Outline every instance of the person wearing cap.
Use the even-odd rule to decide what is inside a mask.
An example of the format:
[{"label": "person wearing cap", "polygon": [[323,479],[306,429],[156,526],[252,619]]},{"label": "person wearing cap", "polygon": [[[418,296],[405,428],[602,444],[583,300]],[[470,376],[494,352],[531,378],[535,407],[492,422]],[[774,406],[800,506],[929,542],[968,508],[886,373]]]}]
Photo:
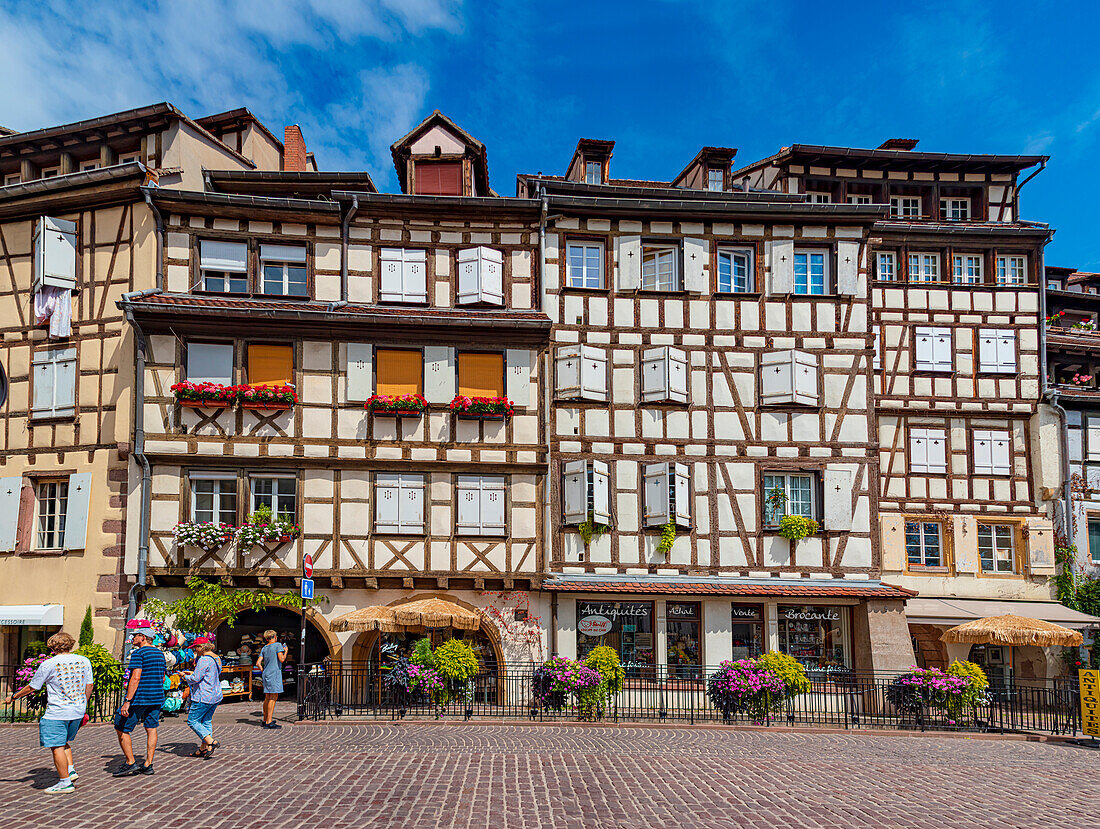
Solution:
[{"label": "person wearing cap", "polygon": [[192,645],[197,655],[194,671],[186,675],[187,689],[191,702],[187,720],[188,725],[200,739],[200,746],[189,756],[210,758],[219,744],[214,738],[212,720],[215,710],[224,697],[220,684],[221,662],[213,652],[214,648],[213,643],[206,637],[200,637],[195,639]]},{"label": "person wearing cap", "polygon": [[[133,646],[128,665],[130,677],[126,687],[124,699],[114,721],[116,733],[126,761],[112,776],[118,777],[154,773],[153,764],[161,708],[165,701],[164,680],[167,668],[164,654],[153,645],[154,634],[152,628],[139,626],[133,629],[130,639]],[[132,749],[131,734],[139,721],[146,729],[147,747],[144,765],[138,765]]]}]

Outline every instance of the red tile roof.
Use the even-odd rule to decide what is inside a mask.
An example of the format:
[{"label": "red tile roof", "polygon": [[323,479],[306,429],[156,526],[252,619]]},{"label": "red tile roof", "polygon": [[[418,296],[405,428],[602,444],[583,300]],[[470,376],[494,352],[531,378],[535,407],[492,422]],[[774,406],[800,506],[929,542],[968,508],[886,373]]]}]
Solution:
[{"label": "red tile roof", "polygon": [[817,598],[887,598],[904,599],[918,595],[915,591],[882,583],[868,582],[867,586],[839,583],[835,585],[816,583],[800,584],[798,580],[778,580],[774,583],[675,582],[639,579],[630,581],[561,578],[543,582],[542,589],[556,592],[643,593],[689,595],[774,596]]}]

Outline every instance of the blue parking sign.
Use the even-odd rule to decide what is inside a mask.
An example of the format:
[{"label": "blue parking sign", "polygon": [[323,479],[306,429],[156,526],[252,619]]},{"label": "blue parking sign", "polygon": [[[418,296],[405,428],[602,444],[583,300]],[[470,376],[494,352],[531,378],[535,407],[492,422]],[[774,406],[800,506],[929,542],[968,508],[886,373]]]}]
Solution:
[{"label": "blue parking sign", "polygon": [[312,600],[314,597],[314,581],[311,579],[303,579],[301,583],[301,598],[304,600]]}]

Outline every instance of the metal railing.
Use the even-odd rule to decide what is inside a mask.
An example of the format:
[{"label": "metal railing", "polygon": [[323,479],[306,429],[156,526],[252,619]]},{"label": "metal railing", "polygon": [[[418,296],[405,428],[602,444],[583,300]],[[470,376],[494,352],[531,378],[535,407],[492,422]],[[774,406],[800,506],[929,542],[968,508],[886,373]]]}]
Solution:
[{"label": "metal railing", "polygon": [[991,687],[969,706],[941,703],[899,690],[895,684],[898,674],[811,674],[809,691],[791,698],[773,698],[755,714],[719,710],[707,697],[706,678],[718,668],[708,667],[684,671],[658,666],[626,679],[621,690],[593,704],[581,705],[571,696],[558,708],[537,699],[533,684],[534,664],[477,674],[465,688],[456,689],[441,706],[424,694],[393,690],[384,680],[387,671],[373,666],[326,666],[321,664],[300,666],[299,719],[362,718],[516,719],[539,721],[568,721],[585,720],[672,723],[723,723],[770,726],[812,726],[852,729],[892,729],[1073,734],[1081,727],[1077,679],[1053,680],[1045,688],[1013,684]]},{"label": "metal railing", "polygon": [[[0,704],[0,723],[36,722],[41,716],[44,710],[44,693],[18,699],[10,705]],[[103,722],[111,720],[122,702],[122,687],[118,686],[95,690],[88,704],[87,711],[91,722]],[[8,695],[17,690],[22,684],[17,678],[17,673],[23,666],[0,666],[0,700],[6,699]]]}]

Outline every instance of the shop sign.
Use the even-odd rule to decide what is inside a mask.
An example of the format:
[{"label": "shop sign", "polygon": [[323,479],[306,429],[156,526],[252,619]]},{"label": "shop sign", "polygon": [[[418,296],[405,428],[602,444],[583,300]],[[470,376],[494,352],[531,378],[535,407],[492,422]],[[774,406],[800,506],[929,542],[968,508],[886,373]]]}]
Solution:
[{"label": "shop sign", "polygon": [[578,604],[578,616],[600,616],[607,617],[613,620],[622,617],[649,617],[651,607],[647,604],[625,604],[585,602]]},{"label": "shop sign", "polygon": [[582,618],[578,624],[578,631],[582,634],[587,636],[596,637],[602,636],[610,631],[613,623],[611,619],[601,615],[590,615]]},{"label": "shop sign", "polygon": [[840,614],[838,610],[827,608],[808,608],[788,607],[783,609],[784,617],[789,620],[806,621],[836,621],[840,620]]},{"label": "shop sign", "polygon": [[684,618],[695,619],[698,615],[698,606],[694,603],[666,603],[666,615],[670,618]]},{"label": "shop sign", "polygon": [[758,620],[760,613],[759,608],[755,606],[748,606],[732,604],[732,617],[738,619],[745,619]]},{"label": "shop sign", "polygon": [[1100,670],[1079,670],[1082,730],[1086,734],[1093,737],[1100,737]]}]

